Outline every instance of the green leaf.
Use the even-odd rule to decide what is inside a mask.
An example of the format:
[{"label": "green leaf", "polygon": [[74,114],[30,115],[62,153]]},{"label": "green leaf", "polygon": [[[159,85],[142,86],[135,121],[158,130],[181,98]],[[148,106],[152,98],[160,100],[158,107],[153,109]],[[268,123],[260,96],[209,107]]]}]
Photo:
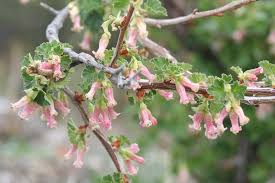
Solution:
[{"label": "green leaf", "polygon": [[116,172],[112,175],[108,175],[104,176],[100,182],[101,183],[124,183],[123,179],[123,175],[120,173]]},{"label": "green leaf", "polygon": [[35,102],[41,106],[46,106],[50,105],[50,102],[46,99],[46,95],[44,91],[40,90],[34,100],[34,102]]},{"label": "green leaf", "polygon": [[159,0],[146,0],[144,4],[144,8],[147,12],[149,16],[167,16],[167,11],[162,5],[161,1]]},{"label": "green leaf", "polygon": [[231,90],[235,98],[235,99],[240,100],[244,98],[244,95],[246,90],[246,86],[240,84],[239,82],[235,81],[231,86]]},{"label": "green leaf", "polygon": [[214,100],[210,102],[209,105],[209,112],[214,115],[221,111],[221,110],[224,106],[224,103],[223,102],[219,102],[215,100]]},{"label": "green leaf", "polygon": [[275,64],[271,64],[269,61],[265,60],[260,62],[259,61],[259,65],[263,68],[264,72],[264,74],[269,75],[275,75]]},{"label": "green leaf", "polygon": [[209,94],[215,97],[216,100],[220,101],[224,100],[224,98],[226,95],[224,85],[224,80],[220,79],[215,79],[213,83],[208,89]]},{"label": "green leaf", "polygon": [[70,143],[73,144],[77,144],[77,138],[78,134],[77,133],[77,129],[78,129],[74,123],[74,122],[71,118],[67,124],[67,131]]},{"label": "green leaf", "polygon": [[237,67],[233,66],[230,68],[230,69],[236,73],[238,75],[243,73],[242,69],[238,66]]},{"label": "green leaf", "polygon": [[199,73],[195,72],[197,73],[192,73],[189,77],[190,80],[195,83],[205,82],[207,80],[207,76],[206,75],[202,73]]},{"label": "green leaf", "polygon": [[129,0],[112,0],[112,4],[114,8],[121,10],[127,7],[129,3]]},{"label": "green leaf", "polygon": [[25,56],[24,57],[21,64],[21,67],[26,67],[33,62],[33,60],[31,54],[30,53]]}]

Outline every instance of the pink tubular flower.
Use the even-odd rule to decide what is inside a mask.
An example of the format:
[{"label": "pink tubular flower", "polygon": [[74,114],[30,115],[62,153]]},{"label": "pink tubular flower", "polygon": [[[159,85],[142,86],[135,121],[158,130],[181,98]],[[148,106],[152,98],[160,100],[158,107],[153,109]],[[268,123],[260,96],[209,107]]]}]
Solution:
[{"label": "pink tubular flower", "polygon": [[94,99],[93,98],[97,90],[101,87],[101,83],[99,82],[94,82],[91,87],[89,92],[85,95],[90,101]]},{"label": "pink tubular flower", "polygon": [[[11,105],[14,110],[17,109],[19,109],[19,111],[18,114],[21,119],[28,120],[29,118],[38,107],[39,107],[38,104],[37,104],[33,102],[26,96],[22,97],[18,102],[11,104]],[[21,108],[21,111],[20,109]]]},{"label": "pink tubular flower", "polygon": [[136,163],[143,164],[144,162],[144,158],[140,156],[139,156],[136,154],[140,151],[139,150],[138,144],[130,144],[132,145],[128,148],[125,148],[124,153],[126,158],[124,160],[125,163],[128,171],[131,175],[136,175],[138,171],[138,168],[134,167],[132,163],[132,161],[135,161]]},{"label": "pink tubular flower", "polygon": [[140,109],[139,120],[140,118],[140,126],[144,128],[147,127],[151,127],[152,125],[156,125],[157,123],[157,121],[155,117],[153,117],[152,113],[150,111],[144,103],[142,103]]},{"label": "pink tubular flower", "polygon": [[111,87],[109,87],[105,89],[105,94],[108,102],[107,106],[109,107],[113,107],[113,106],[117,105],[117,103],[114,98],[113,92],[113,88]]},{"label": "pink tubular flower", "polygon": [[230,129],[231,132],[235,134],[239,133],[242,129],[240,125],[239,127],[238,119],[238,115],[234,112],[231,112],[229,116],[231,121],[231,125],[232,125]]},{"label": "pink tubular flower", "polygon": [[62,74],[61,67],[60,63],[56,63],[58,64],[54,64],[53,67],[53,76],[56,80],[57,81],[61,79],[62,78]]},{"label": "pink tubular flower", "polygon": [[147,27],[145,23],[143,18],[139,17],[137,17],[136,19],[137,29],[138,27],[139,36],[142,38],[146,38],[148,35]]},{"label": "pink tubular flower", "polygon": [[220,134],[224,132],[227,128],[225,128],[223,122],[225,118],[228,114],[228,113],[225,107],[224,109],[223,107],[222,111],[219,112],[215,119],[215,123],[217,124],[217,128]]},{"label": "pink tubular flower", "polygon": [[167,101],[168,99],[168,101],[173,99],[173,92],[162,90],[157,90],[160,96],[164,97]]},{"label": "pink tubular flower", "polygon": [[72,31],[76,32],[80,32],[83,28],[83,26],[81,24],[81,20],[79,15],[75,15],[77,16],[72,17],[71,22],[72,20],[73,25],[71,29]]},{"label": "pink tubular flower", "polygon": [[245,116],[245,115],[242,108],[240,108],[242,107],[238,105],[234,107],[234,111],[237,115],[239,119],[239,121],[241,125],[242,126],[248,123],[249,122],[249,118]]},{"label": "pink tubular flower", "polygon": [[177,82],[176,85],[176,89],[180,97],[180,103],[183,104],[187,104],[189,103],[189,99],[187,95],[186,91],[184,87],[181,83]]},{"label": "pink tubular flower", "polygon": [[101,124],[99,124],[107,130],[110,130],[112,127],[111,120],[109,116],[109,113],[108,108],[106,108],[102,110],[102,119],[103,119]]},{"label": "pink tubular flower", "polygon": [[54,105],[58,112],[62,113],[62,114],[64,117],[68,115],[70,113],[70,109],[68,107],[66,103],[60,100],[56,100],[54,103]]},{"label": "pink tubular flower", "polygon": [[103,120],[101,116],[100,117],[101,113],[101,109],[97,107],[96,106],[93,112],[89,114],[89,119],[90,123],[98,124],[102,123]]},{"label": "pink tubular flower", "polygon": [[77,148],[77,146],[73,144],[72,144],[69,150],[68,151],[64,156],[65,159],[67,160],[71,159],[73,154],[76,152]]},{"label": "pink tubular flower", "polygon": [[90,45],[91,43],[91,33],[87,31],[86,31],[83,36],[83,40],[82,41],[79,45],[82,50],[90,51],[91,49]]},{"label": "pink tubular flower", "polygon": [[47,126],[50,128],[56,128],[57,126],[57,120],[56,122],[55,118],[53,114],[51,114],[51,110],[50,107],[44,107],[42,110],[42,112],[41,119],[45,121],[47,121]]},{"label": "pink tubular flower", "polygon": [[204,118],[204,113],[202,112],[197,112],[192,116],[188,116],[192,119],[193,123],[192,126],[190,123],[189,128],[196,130],[201,130],[201,126],[200,125]]},{"label": "pink tubular flower", "polygon": [[83,149],[78,148],[77,145],[73,144],[72,144],[70,148],[66,154],[65,153],[64,158],[68,160],[72,158],[73,154],[76,153],[76,158],[73,164],[75,167],[76,168],[82,168],[83,164],[84,153],[88,150],[86,149],[88,149],[86,145],[85,146]]},{"label": "pink tubular flower", "polygon": [[186,77],[182,77],[181,81],[180,81],[182,85],[191,89],[192,91],[197,92],[199,89],[199,84],[198,83],[194,83],[191,81]]},{"label": "pink tubular flower", "polygon": [[146,66],[142,65],[140,67],[140,71],[142,75],[146,77],[150,82],[153,82],[156,78],[156,76],[150,72]]},{"label": "pink tubular flower", "polygon": [[205,125],[205,130],[206,128],[205,135],[208,139],[216,139],[219,133],[218,134],[218,130],[214,124],[214,121],[210,114],[206,114],[204,117]]},{"label": "pink tubular flower", "polygon": [[138,30],[135,28],[130,28],[128,34],[129,34],[128,37],[128,46],[131,48],[136,48],[137,38],[138,34]]},{"label": "pink tubular flower", "polygon": [[99,42],[99,47],[97,51],[95,53],[93,50],[93,54],[94,54],[96,58],[101,60],[103,59],[105,54],[104,53],[109,43],[109,37],[108,35],[104,33],[101,38]]},{"label": "pink tubular flower", "polygon": [[112,119],[116,119],[120,114],[121,113],[117,113],[116,111],[114,111],[113,107],[108,107],[109,118]]}]

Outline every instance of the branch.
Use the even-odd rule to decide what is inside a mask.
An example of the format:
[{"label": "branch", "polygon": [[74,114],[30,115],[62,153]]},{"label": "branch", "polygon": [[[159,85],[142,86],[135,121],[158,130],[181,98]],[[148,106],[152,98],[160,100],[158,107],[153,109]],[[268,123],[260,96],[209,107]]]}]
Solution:
[{"label": "branch", "polygon": [[[245,93],[247,95],[266,95],[264,96],[245,96],[243,100],[240,102],[250,105],[256,105],[266,103],[275,103],[275,89],[271,88],[263,88],[247,87],[247,89]],[[176,90],[176,87],[174,83],[166,82],[162,82],[164,83],[154,83],[150,84],[146,83],[142,83],[141,86],[140,90],[144,89],[157,90],[155,89],[168,90]],[[195,93],[197,94],[201,94],[207,96],[209,96],[207,89],[208,88],[202,87],[201,87],[198,92]],[[187,91],[192,93],[193,92],[190,88],[186,88]],[[265,96],[268,95],[270,96]]]},{"label": "branch", "polygon": [[[104,147],[106,151],[107,151],[115,166],[118,172],[121,172],[121,169],[117,158],[113,149],[106,139],[106,138],[102,132],[98,129],[94,128],[96,129],[92,129],[92,131],[99,140]],[[75,99],[75,95],[69,88],[65,88],[63,91],[65,92],[72,101],[75,106],[76,106],[80,113],[85,124],[88,125],[89,125],[89,119],[87,114],[85,110],[82,105],[78,103]]]},{"label": "branch", "polygon": [[123,21],[122,21],[119,35],[118,39],[114,53],[114,54],[111,60],[111,65],[109,66],[114,67],[115,64],[122,46],[125,34],[129,24],[134,11],[134,7],[132,6],[131,5],[126,16]]},{"label": "branch", "polygon": [[234,1],[229,3],[223,6],[216,9],[205,11],[199,12],[196,10],[195,10],[190,14],[189,15],[175,18],[167,19],[157,19],[145,18],[145,23],[147,23],[149,25],[155,26],[161,28],[159,27],[173,25],[182,23],[186,23],[193,20],[206,17],[213,16],[222,16],[226,11],[230,11],[235,10],[253,2],[258,1],[256,0],[236,0]]},{"label": "branch", "polygon": [[176,58],[171,55],[169,51],[165,48],[161,46],[155,42],[148,38],[143,38],[139,37],[139,41],[142,45],[143,46],[149,50],[153,55],[158,56],[164,57],[168,59],[168,60],[172,62],[170,63],[176,64],[177,62]]}]

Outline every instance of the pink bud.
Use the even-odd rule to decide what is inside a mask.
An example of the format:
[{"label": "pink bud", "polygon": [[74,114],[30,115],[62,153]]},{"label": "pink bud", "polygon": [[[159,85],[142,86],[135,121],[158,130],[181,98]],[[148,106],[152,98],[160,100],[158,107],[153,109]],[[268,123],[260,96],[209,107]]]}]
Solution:
[{"label": "pink bud", "polygon": [[70,110],[67,106],[66,103],[59,100],[56,100],[54,103],[55,108],[61,113],[62,113],[63,116],[67,116],[70,112]]},{"label": "pink bud", "polygon": [[217,129],[218,129],[220,133],[223,133],[226,129],[223,124],[223,122],[225,118],[228,114],[227,110],[225,109],[227,108],[223,108],[218,114],[215,119],[215,121],[217,125]]},{"label": "pink bud", "polygon": [[253,75],[258,75],[263,73],[263,68],[262,67],[258,67],[254,69],[247,70],[246,73],[255,74]]},{"label": "pink bud", "polygon": [[38,72],[39,74],[47,76],[52,74],[53,72],[53,68],[51,63],[46,62],[42,62],[38,64]]},{"label": "pink bud", "polygon": [[97,90],[101,87],[101,83],[97,82],[94,82],[91,87],[89,92],[85,95],[90,101],[92,101],[95,94]]},{"label": "pink bud", "polygon": [[41,119],[45,121],[47,121],[47,126],[50,128],[55,128],[57,127],[57,123],[54,117],[55,116],[51,114],[51,112],[50,107],[44,107],[42,111]]},{"label": "pink bud", "polygon": [[176,83],[176,89],[180,97],[180,103],[183,104],[187,104],[189,103],[189,99],[187,95],[186,91],[183,85],[179,83]]},{"label": "pink bud", "polygon": [[151,73],[146,66],[142,65],[140,67],[141,74],[147,78],[150,82],[153,82],[156,78],[156,76]]},{"label": "pink bud", "polygon": [[67,160],[71,159],[73,154],[76,152],[77,148],[77,146],[72,144],[70,148],[66,154],[64,156],[65,159]]},{"label": "pink bud", "polygon": [[21,108],[27,104],[29,103],[29,98],[26,96],[23,97],[18,101],[16,103],[12,103],[11,106],[13,109],[17,109]]},{"label": "pink bud", "polygon": [[129,160],[125,160],[125,163],[128,171],[130,175],[136,175],[138,171],[138,168],[134,167],[131,161]]},{"label": "pink bud", "polygon": [[186,77],[182,77],[181,84],[186,87],[190,88],[192,91],[197,92],[198,92],[199,88],[199,84],[198,83],[194,83],[191,81]]},{"label": "pink bud", "polygon": [[58,64],[54,64],[53,67],[53,76],[56,80],[57,81],[61,79],[62,78],[62,74],[61,67],[60,63],[56,63]]},{"label": "pink bud", "polygon": [[193,115],[195,116],[190,116],[193,122],[193,124],[188,126],[191,127],[189,128],[196,130],[201,130],[201,126],[200,125],[204,118],[204,113],[202,112],[197,112]]},{"label": "pink bud", "polygon": [[215,125],[214,124],[213,117],[212,119],[211,115],[207,114],[204,116],[205,126],[205,130],[206,128],[205,135],[208,139],[216,139],[218,135],[218,131]]},{"label": "pink bud", "polygon": [[128,45],[130,48],[134,48],[136,47],[138,32],[139,31],[135,28],[130,28],[128,34],[129,34],[128,37]]},{"label": "pink bud", "polygon": [[238,115],[240,123],[242,126],[248,123],[249,122],[249,118],[245,116],[245,115],[242,108],[240,107],[242,106],[235,106],[234,108],[234,112]]},{"label": "pink bud", "polygon": [[102,60],[104,57],[104,53],[109,43],[109,36],[107,34],[103,34],[99,42],[99,47],[97,51],[95,53],[93,50],[93,53],[97,59],[98,59]]},{"label": "pink bud", "polygon": [[91,43],[91,34],[89,32],[85,32],[83,38],[82,42],[79,44],[80,48],[83,50],[90,51],[91,49],[90,45]]},{"label": "pink bud", "polygon": [[129,157],[130,159],[140,164],[143,164],[144,162],[144,158],[133,153],[131,153]]},{"label": "pink bud", "polygon": [[105,94],[108,102],[107,106],[108,104],[108,107],[112,107],[116,105],[117,105],[117,103],[114,98],[113,92],[113,88],[111,87],[109,87],[105,89]]},{"label": "pink bud", "polygon": [[230,129],[231,132],[235,134],[239,133],[242,129],[239,125],[238,120],[238,116],[235,112],[231,112],[229,116],[231,121],[231,125],[232,125]]},{"label": "pink bud", "polygon": [[168,101],[173,99],[173,92],[162,90],[157,90],[160,96],[164,97],[167,101],[168,99]]}]

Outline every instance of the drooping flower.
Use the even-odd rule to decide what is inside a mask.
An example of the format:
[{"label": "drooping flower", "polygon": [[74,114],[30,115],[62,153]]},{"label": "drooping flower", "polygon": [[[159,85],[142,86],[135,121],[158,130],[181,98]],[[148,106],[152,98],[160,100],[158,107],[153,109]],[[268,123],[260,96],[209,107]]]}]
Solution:
[{"label": "drooping flower", "polygon": [[146,23],[145,23],[143,18],[141,17],[136,17],[136,23],[138,30],[139,35],[141,38],[145,38],[149,35],[148,34]]},{"label": "drooping flower", "polygon": [[251,86],[251,87],[255,86],[254,82],[258,80],[258,76],[257,78],[258,75],[263,73],[263,68],[261,67],[259,67],[257,68],[245,71],[243,75],[244,82],[247,86]]},{"label": "drooping flower", "polygon": [[231,122],[231,126],[230,131],[235,134],[239,133],[242,129],[240,125],[239,124],[238,120],[238,116],[235,112],[231,112],[229,115]]},{"label": "drooping flower", "polygon": [[114,107],[108,107],[109,118],[112,119],[116,119],[120,114],[121,113],[117,113],[113,108]]},{"label": "drooping flower", "polygon": [[242,108],[240,107],[242,106],[237,105],[233,107],[234,112],[236,113],[239,119],[239,121],[241,125],[242,126],[248,123],[249,122],[249,118],[245,116],[245,115]]},{"label": "drooping flower", "polygon": [[136,175],[138,171],[138,168],[133,165],[133,161],[139,164],[143,164],[144,162],[144,158],[140,156],[139,156],[136,154],[140,151],[139,150],[138,144],[131,144],[131,146],[127,148],[123,148],[122,151],[123,156],[122,156],[126,165],[128,172],[132,175]]},{"label": "drooping flower", "polygon": [[149,71],[147,67],[142,64],[140,66],[140,70],[141,74],[147,78],[150,82],[153,82],[156,78],[156,76]]},{"label": "drooping flower", "polygon": [[83,26],[81,26],[81,19],[79,14],[79,10],[77,6],[74,2],[70,3],[69,3],[68,7],[69,7],[70,20],[71,19],[73,25],[71,29],[72,31],[76,32],[80,32],[83,28]]},{"label": "drooping flower", "polygon": [[112,127],[111,121],[109,113],[108,108],[104,108],[106,109],[103,109],[101,114],[102,116],[102,123],[99,124],[107,130],[110,130]]},{"label": "drooping flower", "polygon": [[129,29],[128,36],[128,46],[131,48],[136,48],[137,38],[138,36],[138,32],[137,28],[132,27]]},{"label": "drooping flower", "polygon": [[95,107],[93,111],[93,113],[92,111],[89,115],[89,119],[90,123],[94,124],[98,124],[102,123],[103,120],[101,115],[101,109],[99,107]]},{"label": "drooping flower", "polygon": [[201,123],[204,119],[204,113],[202,112],[197,112],[192,116],[188,116],[192,119],[193,123],[194,124],[190,124],[189,127],[192,129],[197,130],[201,130]]},{"label": "drooping flower", "polygon": [[180,97],[180,103],[183,104],[187,104],[189,103],[189,99],[187,95],[186,91],[183,85],[179,82],[177,82],[176,85],[176,90]]},{"label": "drooping flower", "polygon": [[63,101],[59,100],[56,100],[54,103],[54,105],[58,112],[62,114],[64,117],[68,115],[70,113],[70,109],[68,107],[67,103]]},{"label": "drooping flower", "polygon": [[83,164],[84,164],[83,162],[84,154],[88,149],[88,147],[86,145],[82,148],[78,148],[77,145],[74,144],[73,143],[68,151],[64,156],[64,158],[68,160],[72,158],[73,154],[76,153],[76,158],[73,164],[75,167],[76,168],[82,168]]},{"label": "drooping flower", "polygon": [[217,115],[215,119],[215,123],[217,124],[217,129],[218,129],[220,134],[221,134],[228,128],[225,128],[223,122],[226,117],[228,114],[227,110],[225,109],[227,108],[223,108]]},{"label": "drooping flower", "polygon": [[173,92],[162,90],[158,90],[156,91],[160,94],[159,95],[163,97],[167,100],[168,100],[168,101],[173,99]]},{"label": "drooping flower", "polygon": [[216,126],[214,125],[214,121],[211,115],[209,114],[205,114],[204,116],[205,126],[204,124],[205,130],[205,136],[209,139],[216,139],[219,133],[218,134],[218,130]]},{"label": "drooping flower", "polygon": [[47,121],[47,126],[50,128],[56,128],[57,126],[57,120],[56,122],[55,117],[51,112],[51,110],[49,106],[45,107],[42,109],[41,119],[44,121]]},{"label": "drooping flower", "polygon": [[20,99],[20,100],[15,103],[11,104],[11,107],[15,110],[19,110],[18,114],[21,119],[28,120],[31,115],[39,108],[39,105],[33,102],[32,102],[30,98],[26,96],[25,96]]},{"label": "drooping flower", "polygon": [[39,62],[37,69],[38,69],[38,73],[45,76],[48,76],[53,74],[52,64],[47,62],[41,62],[40,64]]},{"label": "drooping flower", "polygon": [[99,42],[99,47],[97,51],[95,52],[94,50],[93,53],[97,59],[101,59],[100,60],[104,58],[105,54],[104,53],[109,43],[110,36],[109,38],[108,34],[104,33],[101,38]]},{"label": "drooping flower", "polygon": [[107,100],[108,103],[107,104],[108,107],[112,107],[116,105],[117,105],[117,103],[114,98],[113,92],[113,88],[111,87],[109,87],[105,89],[105,93]]},{"label": "drooping flower", "polygon": [[89,51],[91,50],[90,43],[91,45],[91,39],[92,41],[91,37],[91,33],[87,31],[86,31],[83,36],[83,40],[82,41],[79,45],[82,50]]},{"label": "drooping flower", "polygon": [[197,92],[199,89],[199,84],[198,83],[194,83],[187,78],[188,77],[183,76],[180,81],[182,85],[191,89],[192,91]]},{"label": "drooping flower", "polygon": [[140,112],[139,116],[140,122],[140,126],[144,128],[147,127],[147,128],[153,126],[157,124],[157,120],[156,119],[152,114],[151,112],[144,103],[141,103],[140,106]]},{"label": "drooping flower", "polygon": [[99,82],[94,82],[91,87],[89,91],[85,96],[91,101],[92,101],[95,94],[97,90],[101,87],[101,83]]}]

